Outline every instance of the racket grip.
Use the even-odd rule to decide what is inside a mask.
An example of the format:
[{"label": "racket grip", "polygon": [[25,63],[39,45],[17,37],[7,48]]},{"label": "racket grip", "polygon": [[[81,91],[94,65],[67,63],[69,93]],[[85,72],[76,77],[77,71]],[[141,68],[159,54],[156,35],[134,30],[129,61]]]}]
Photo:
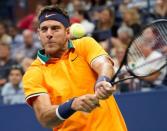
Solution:
[{"label": "racket grip", "polygon": [[101,81],[105,81],[110,82],[111,80],[109,77],[105,76],[99,76],[95,84],[94,89],[94,93],[96,90],[96,84]]}]

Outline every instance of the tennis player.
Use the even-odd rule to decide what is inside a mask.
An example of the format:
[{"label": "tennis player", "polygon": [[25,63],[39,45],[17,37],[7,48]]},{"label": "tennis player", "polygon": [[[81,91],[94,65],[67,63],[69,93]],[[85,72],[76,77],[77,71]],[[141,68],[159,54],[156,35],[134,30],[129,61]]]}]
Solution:
[{"label": "tennis player", "polygon": [[83,38],[71,41],[70,39],[69,28],[70,24],[68,15],[63,10],[56,6],[46,6],[40,11],[38,19],[39,25],[39,38],[41,41],[43,49],[38,51],[37,58],[32,64],[24,76],[23,83],[27,102],[34,110],[37,118],[41,124],[45,127],[53,128],[54,131],[118,131],[126,131],[127,129],[123,118],[112,94],[116,90],[109,82],[113,75],[113,62],[107,54],[92,37],[83,37]]}]

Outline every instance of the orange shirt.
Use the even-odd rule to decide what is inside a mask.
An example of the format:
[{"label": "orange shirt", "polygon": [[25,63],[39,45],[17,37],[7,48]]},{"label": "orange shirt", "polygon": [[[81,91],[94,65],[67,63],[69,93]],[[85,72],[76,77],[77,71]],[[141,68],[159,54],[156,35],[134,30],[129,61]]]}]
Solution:
[{"label": "orange shirt", "polygon": [[[108,55],[97,42],[93,39],[89,37],[83,37],[83,38],[75,40],[68,42],[69,49],[60,59],[56,58],[49,58],[43,54],[42,50],[38,52],[38,57],[32,64],[26,73],[23,78],[23,84],[25,92],[27,103],[29,98],[47,93],[50,97],[52,104],[58,105],[66,101],[71,98],[79,96],[86,94],[94,93],[94,85],[97,78],[97,74],[91,69],[91,64],[94,59],[103,55]],[[60,126],[54,129],[54,131],[59,131],[57,130],[64,131],[127,131],[125,123],[113,96],[106,100],[100,101],[100,107],[95,109],[90,113],[79,112],[79,111],[75,113],[61,124]]]}]

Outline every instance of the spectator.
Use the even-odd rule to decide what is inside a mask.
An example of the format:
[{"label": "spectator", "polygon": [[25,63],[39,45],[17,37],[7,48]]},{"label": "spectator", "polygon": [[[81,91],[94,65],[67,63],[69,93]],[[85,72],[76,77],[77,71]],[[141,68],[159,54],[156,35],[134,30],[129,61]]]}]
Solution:
[{"label": "spectator", "polygon": [[15,17],[16,13],[15,10],[14,12],[16,4],[16,0],[1,0],[0,3],[0,20],[1,20],[11,23],[15,23],[16,21],[16,15]]},{"label": "spectator", "polygon": [[33,60],[32,58],[25,57],[21,62],[21,64],[23,68],[24,72],[26,72],[29,66],[32,64]]},{"label": "spectator", "polygon": [[[66,10],[70,15],[71,16],[73,16],[74,10],[75,12],[75,6],[74,8],[75,4],[75,2],[77,6],[79,2],[80,5],[81,1],[77,0],[47,0],[47,5],[58,5],[62,8]],[[79,9],[81,7],[83,7],[79,5]]]},{"label": "spectator", "polygon": [[30,30],[24,30],[23,35],[24,42],[21,47],[16,49],[14,53],[12,54],[15,59],[19,62],[25,57],[34,58],[36,57],[36,54],[39,47],[38,46],[34,41],[33,36],[33,32]]},{"label": "spectator", "polygon": [[128,5],[131,4],[132,0],[123,0],[123,1],[119,3],[118,2],[119,6],[118,9],[119,7],[119,11],[122,15],[128,8]]},{"label": "spectator", "polygon": [[167,4],[166,0],[156,0],[155,5],[152,16],[153,16],[154,19],[162,19],[162,18],[166,19],[167,17]]},{"label": "spectator", "polygon": [[23,38],[22,34],[20,34],[17,27],[15,26],[9,26],[9,35],[10,35],[12,39],[11,44],[11,48],[12,50],[17,48],[22,45],[23,39]]},{"label": "spectator", "polygon": [[84,8],[83,6],[84,4],[85,3],[79,0],[72,0],[73,10],[74,12],[79,10],[83,10]]},{"label": "spectator", "polygon": [[18,21],[17,26],[19,29],[23,30],[27,29],[34,30],[34,26],[36,21],[36,15],[40,9],[44,6],[45,3],[40,1],[40,2],[37,3],[36,7],[35,12],[32,13],[26,16],[20,20]]},{"label": "spectator", "polygon": [[129,9],[125,10],[125,11],[123,15],[123,25],[125,25],[131,28],[132,28],[134,34],[138,34],[138,31],[139,33],[141,28],[140,21],[140,16],[137,10],[135,9]]},{"label": "spectator", "polygon": [[88,5],[85,6],[85,1],[75,0],[71,0],[71,2],[69,2],[67,8],[66,6],[67,12],[68,12],[70,17],[72,17],[76,14],[74,13],[77,12],[80,10],[85,10],[83,11],[87,10],[84,8]]},{"label": "spectator", "polygon": [[[153,28],[147,28],[143,33],[144,40],[142,42],[144,43],[141,43],[141,47],[143,51],[143,55],[145,58],[142,58],[138,59],[138,63],[142,64],[141,63],[143,60],[144,59],[144,61],[149,61],[153,60],[158,57],[162,56],[161,50],[157,51],[158,50],[153,50],[157,47],[153,47],[158,43],[154,42],[156,36],[157,39],[157,33],[154,32],[156,31],[151,29]],[[167,87],[163,85],[163,80],[165,79],[165,75],[167,71],[166,68],[163,68],[163,69],[156,73],[148,77],[144,77],[142,82],[141,80],[140,83],[142,88],[143,86],[142,90],[148,89],[150,90],[151,88],[158,89],[166,88],[167,90]],[[143,69],[143,74],[145,70],[148,70],[153,71],[160,67],[164,64],[163,61],[159,61],[156,63],[150,64],[144,68]],[[164,46],[163,43],[159,43],[159,46]],[[160,40],[157,41],[160,42]]]},{"label": "spectator", "polygon": [[115,48],[119,48],[121,46],[126,49],[131,41],[133,37],[133,30],[129,27],[125,26],[121,26],[118,30],[117,33],[118,37],[112,37],[111,39],[112,43],[112,47]]},{"label": "spectator", "polygon": [[23,103],[25,102],[24,97],[24,95],[22,85],[21,83],[23,74],[24,73],[22,67],[18,65],[13,65],[10,70],[9,75],[9,82],[7,83],[3,86],[1,95],[3,96],[3,103],[6,104],[18,104]]},{"label": "spectator", "polygon": [[10,44],[12,40],[12,39],[7,33],[6,29],[7,29],[5,24],[1,22],[0,23],[0,41]]},{"label": "spectator", "polygon": [[87,14],[84,10],[79,10],[75,12],[74,17],[75,18],[79,20],[81,25],[83,25],[84,29],[85,27],[86,33],[87,35],[91,35],[94,30],[95,26],[94,23],[93,23],[88,20],[89,18]]},{"label": "spectator", "polygon": [[107,39],[111,37],[111,35],[114,36],[116,36],[116,33],[118,28],[115,24],[114,19],[115,21],[114,13],[111,8],[105,8],[101,10],[99,16],[99,18],[96,24],[95,31],[93,33],[93,37],[98,41],[102,41]]},{"label": "spectator", "polygon": [[91,9],[92,5],[92,0],[86,0],[82,1],[84,2],[84,9],[85,11],[89,11]]},{"label": "spectator", "polygon": [[0,87],[1,87],[7,82],[8,78],[9,71],[12,65],[17,64],[17,62],[13,59],[10,58],[10,45],[6,43],[2,42],[0,42]]}]

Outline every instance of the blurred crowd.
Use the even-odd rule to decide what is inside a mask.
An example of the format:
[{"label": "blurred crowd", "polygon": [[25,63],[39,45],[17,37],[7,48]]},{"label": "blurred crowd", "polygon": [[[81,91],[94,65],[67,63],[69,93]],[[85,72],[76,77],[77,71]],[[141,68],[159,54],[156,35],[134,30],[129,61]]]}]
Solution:
[{"label": "blurred crowd", "polygon": [[[96,39],[99,43],[109,54],[113,59],[117,68],[118,68],[123,57],[126,49],[130,42],[133,38],[140,30],[143,26],[155,19],[167,18],[167,0],[83,0],[85,1],[78,0],[38,0],[35,2],[32,0],[6,0],[4,1],[0,1],[0,97],[0,103],[11,104],[24,103],[24,98],[22,86],[22,78],[24,73],[31,64],[36,57],[38,49],[42,48],[39,40],[37,34],[37,14],[40,9],[41,8],[46,5],[51,5],[58,4],[68,12],[70,19],[71,24],[76,23],[81,23],[86,31],[86,35],[91,36]],[[154,90],[167,89],[167,78],[166,73],[167,67],[157,76],[152,78],[140,80],[138,79],[134,79],[125,81],[118,84],[118,89],[117,93],[137,91],[147,91]],[[18,14],[22,14],[25,14],[18,18]],[[32,4],[34,8],[30,10]],[[122,77],[127,77],[123,75]]]}]

